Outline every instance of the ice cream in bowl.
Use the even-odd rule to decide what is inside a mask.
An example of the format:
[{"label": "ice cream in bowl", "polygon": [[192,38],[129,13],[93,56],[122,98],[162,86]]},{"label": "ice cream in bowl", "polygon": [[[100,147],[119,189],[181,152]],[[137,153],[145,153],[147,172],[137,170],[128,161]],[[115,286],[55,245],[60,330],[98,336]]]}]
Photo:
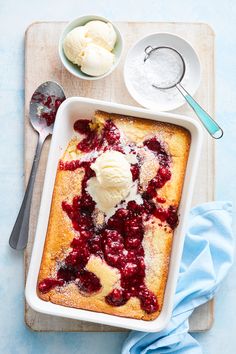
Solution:
[{"label": "ice cream in bowl", "polygon": [[120,32],[116,26],[108,20],[99,16],[83,16],[69,23],[64,30],[59,41],[59,55],[63,64],[68,71],[79,78],[89,80],[94,80],[105,77],[113,71],[118,64],[122,53],[123,41]]}]

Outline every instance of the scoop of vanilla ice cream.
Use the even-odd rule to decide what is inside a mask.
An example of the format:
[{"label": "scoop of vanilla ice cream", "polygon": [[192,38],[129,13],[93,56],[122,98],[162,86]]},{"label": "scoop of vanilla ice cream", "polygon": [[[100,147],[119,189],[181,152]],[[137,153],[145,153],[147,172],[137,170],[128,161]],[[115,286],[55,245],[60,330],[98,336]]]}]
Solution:
[{"label": "scoop of vanilla ice cream", "polygon": [[127,160],[125,155],[117,151],[107,151],[100,155],[97,159],[94,164],[91,165],[91,168],[96,172],[96,177],[91,178],[88,182],[87,190],[97,204],[97,207],[102,211],[106,213],[124,199],[125,199],[129,192],[132,186],[132,175],[130,169],[130,164]]},{"label": "scoop of vanilla ice cream", "polygon": [[80,66],[83,53],[83,52],[87,45],[91,42],[90,38],[86,37],[86,31],[83,25],[75,28],[67,34],[64,40],[63,46],[64,52],[66,56],[71,62]]},{"label": "scoop of vanilla ice cream", "polygon": [[87,45],[83,52],[83,55],[81,61],[81,71],[91,76],[99,76],[104,74],[109,71],[113,64],[114,60],[114,54],[113,54],[106,49],[102,47],[92,43]]},{"label": "scoop of vanilla ice cream", "polygon": [[92,39],[93,43],[98,45],[108,50],[108,51],[112,51],[115,45],[117,37],[116,33],[112,24],[97,20],[95,20],[87,23],[84,27],[86,31],[86,35],[87,37]]},{"label": "scoop of vanilla ice cream", "polygon": [[98,157],[94,164],[92,165],[92,169],[95,171],[98,182],[103,186],[108,188],[116,186],[118,188],[129,188],[132,182],[132,175],[130,169],[130,165],[125,155],[118,151],[107,151]]},{"label": "scoop of vanilla ice cream", "polygon": [[96,177],[89,179],[87,190],[92,197],[95,202],[96,202],[97,206],[98,209],[105,213],[107,213],[124,199],[126,195],[126,192],[117,188],[106,188],[102,187],[100,183],[97,181]]}]

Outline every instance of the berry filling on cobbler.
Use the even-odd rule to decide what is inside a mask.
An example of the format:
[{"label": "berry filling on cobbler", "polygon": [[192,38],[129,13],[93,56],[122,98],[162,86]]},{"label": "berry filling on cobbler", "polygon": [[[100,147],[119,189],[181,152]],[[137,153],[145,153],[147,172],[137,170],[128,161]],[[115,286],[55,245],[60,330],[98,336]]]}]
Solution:
[{"label": "berry filling on cobbler", "polygon": [[[145,283],[145,253],[142,242],[144,237],[146,224],[154,217],[162,224],[173,229],[177,226],[178,222],[177,210],[175,206],[164,207],[166,200],[158,195],[158,191],[171,179],[171,158],[163,142],[154,136],[137,146],[135,152],[138,162],[129,164],[133,183],[138,183],[138,192],[141,196],[142,204],[132,199],[126,203],[122,201],[111,216],[104,218],[103,225],[97,225],[95,221],[96,204],[88,191],[88,181],[96,176],[91,166],[97,158],[95,157],[85,160],[60,161],[59,166],[60,170],[65,170],[75,171],[82,168],[84,172],[81,195],[74,197],[72,202],[62,201],[62,208],[71,221],[73,228],[79,234],[71,241],[70,250],[63,261],[58,262],[57,274],[53,277],[42,280],[38,287],[40,292],[45,293],[58,286],[73,282],[77,285],[79,291],[87,296],[98,292],[102,286],[98,277],[85,268],[92,255],[99,257],[110,266],[117,269],[120,274],[120,286],[114,289],[105,297],[105,301],[112,306],[122,306],[132,297],[137,297],[140,301],[141,308],[148,314],[158,311],[159,307],[156,296],[147,287]],[[85,154],[95,150],[100,154],[110,150],[126,153],[119,129],[110,119],[105,122],[102,130],[98,131],[90,129],[90,120],[77,120],[74,125],[75,131],[86,136],[77,144],[77,149]],[[140,149],[146,149],[153,154],[159,166],[155,176],[149,181],[144,189],[140,182],[141,162]],[[133,153],[133,145],[125,142]]]}]

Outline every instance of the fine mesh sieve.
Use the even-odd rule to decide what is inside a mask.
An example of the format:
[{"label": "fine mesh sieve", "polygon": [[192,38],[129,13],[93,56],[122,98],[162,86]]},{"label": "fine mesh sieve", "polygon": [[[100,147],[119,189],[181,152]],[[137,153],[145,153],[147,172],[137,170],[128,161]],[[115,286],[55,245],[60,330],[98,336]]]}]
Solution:
[{"label": "fine mesh sieve", "polygon": [[218,139],[223,136],[223,130],[219,126],[209,115],[194,99],[186,90],[181,84],[182,79],[183,80],[186,70],[186,65],[184,60],[182,56],[176,49],[166,46],[162,46],[154,48],[151,46],[147,46],[144,51],[145,51],[144,64],[145,62],[145,70],[153,87],[160,90],[167,90],[176,87],[194,111],[202,123],[209,133],[213,138]]},{"label": "fine mesh sieve", "polygon": [[148,46],[145,50],[146,54],[144,60],[147,71],[153,73],[153,81],[152,85],[159,89],[169,89],[174,87],[181,82],[185,74],[186,66],[183,58],[180,53],[176,50],[172,48],[164,46],[155,48]]}]

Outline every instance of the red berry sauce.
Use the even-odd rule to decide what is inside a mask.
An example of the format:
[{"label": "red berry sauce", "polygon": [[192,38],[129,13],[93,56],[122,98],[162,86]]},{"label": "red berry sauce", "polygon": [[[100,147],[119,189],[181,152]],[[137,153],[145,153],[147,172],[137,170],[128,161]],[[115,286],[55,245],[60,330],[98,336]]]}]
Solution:
[{"label": "red berry sauce", "polygon": [[134,164],[131,166],[131,170],[132,176],[133,181],[137,180],[139,178],[140,170],[138,163],[135,164]]},{"label": "red berry sauce", "polygon": [[[165,185],[171,178],[170,165],[170,158],[162,144],[155,137],[145,141],[144,145],[154,153],[159,161],[160,167],[156,175],[148,184],[147,189],[143,194],[143,204],[139,205],[134,201],[129,201],[126,208],[120,207],[107,221],[102,227],[98,228],[94,222],[93,214],[95,210],[95,203],[86,190],[88,179],[95,175],[90,165],[94,160],[83,162],[78,161],[60,162],[59,169],[74,171],[78,168],[84,168],[84,175],[82,183],[82,191],[80,196],[75,196],[71,205],[67,201],[62,202],[62,208],[71,220],[74,230],[79,233],[70,243],[71,251],[59,265],[56,278],[46,279],[39,283],[39,290],[44,293],[49,291],[56,286],[61,286],[69,282],[74,282],[80,291],[86,294],[91,294],[101,289],[101,283],[96,275],[85,269],[91,255],[98,256],[110,266],[120,271],[120,288],[113,289],[105,298],[106,302],[112,306],[122,306],[132,297],[139,297],[141,308],[148,314],[155,312],[159,309],[157,298],[145,285],[145,272],[144,251],[142,243],[144,235],[144,223],[152,217],[156,217],[162,222],[166,222],[173,229],[178,225],[177,209],[171,206],[167,209],[159,205],[165,203],[165,199],[158,197],[157,190]],[[84,152],[95,149],[104,151],[108,149],[122,149],[119,131],[112,121],[107,121],[100,135],[90,129],[88,120],[80,120],[75,123],[74,127],[80,134],[85,134],[85,138],[80,141],[77,148]],[[132,164],[131,171],[134,181],[139,180],[140,168],[139,164]]]},{"label": "red berry sauce", "polygon": [[85,120],[86,119],[82,120],[77,120],[74,124],[74,130],[81,134],[88,134],[92,131],[91,130],[89,125],[91,121],[89,120]]},{"label": "red berry sauce", "polygon": [[75,131],[86,135],[84,139],[81,140],[77,147],[80,151],[89,152],[95,150],[106,150],[107,146],[111,149],[121,151],[120,142],[120,133],[118,129],[115,125],[110,119],[106,121],[101,133],[99,134],[95,131],[90,129],[89,125],[90,121],[86,120],[79,120],[75,122],[74,127]]},{"label": "red berry sauce", "polygon": [[55,287],[58,286],[62,286],[64,282],[56,279],[51,278],[47,278],[45,279],[39,283],[38,288],[40,292],[45,293],[49,292],[51,290]]},{"label": "red berry sauce", "polygon": [[166,150],[165,149],[164,144],[158,140],[156,136],[155,136],[151,138],[145,141],[144,141],[143,145],[145,146],[154,153],[157,157],[161,166],[168,167],[170,164],[170,157]]},{"label": "red berry sauce", "polygon": [[59,107],[64,100],[54,95],[50,95],[50,96],[40,93],[36,92],[32,97],[32,101],[39,103],[43,107],[40,113],[39,117],[44,120],[46,121],[47,126],[51,126],[55,121],[57,111]]}]

